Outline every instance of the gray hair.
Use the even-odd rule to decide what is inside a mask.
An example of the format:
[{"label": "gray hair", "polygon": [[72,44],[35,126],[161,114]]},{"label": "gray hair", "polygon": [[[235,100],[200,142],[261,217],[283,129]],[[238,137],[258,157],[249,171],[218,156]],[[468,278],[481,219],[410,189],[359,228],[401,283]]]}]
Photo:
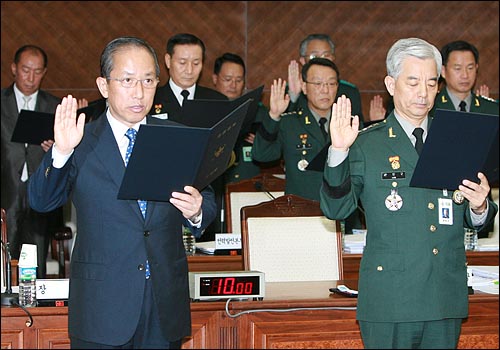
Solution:
[{"label": "gray hair", "polygon": [[389,50],[387,55],[386,62],[387,74],[395,79],[401,74],[402,64],[403,60],[411,56],[421,59],[434,59],[437,67],[437,75],[440,77],[442,65],[442,57],[438,49],[433,45],[422,39],[416,38],[399,39]]},{"label": "gray hair", "polygon": [[101,73],[101,77],[109,78],[110,74],[114,67],[114,55],[119,51],[125,48],[130,47],[134,47],[143,48],[150,52],[151,56],[154,58],[155,66],[156,77],[160,77],[160,69],[156,53],[152,46],[149,45],[145,40],[135,37],[120,37],[113,40],[107,44],[101,55],[100,64]]},{"label": "gray hair", "polygon": [[299,53],[301,57],[305,57],[307,49],[308,44],[312,41],[315,40],[326,41],[329,45],[331,49],[331,53],[334,54],[335,46],[334,42],[332,40],[329,35],[325,34],[311,34],[301,41],[299,48]]}]

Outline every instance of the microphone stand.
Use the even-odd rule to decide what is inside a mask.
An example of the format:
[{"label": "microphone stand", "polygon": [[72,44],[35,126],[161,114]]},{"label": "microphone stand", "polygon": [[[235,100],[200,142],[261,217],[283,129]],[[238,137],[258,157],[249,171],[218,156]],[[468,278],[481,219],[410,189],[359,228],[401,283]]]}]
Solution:
[{"label": "microphone stand", "polygon": [[12,274],[11,255],[9,246],[9,242],[5,243],[2,242],[2,247],[3,245],[6,255],[6,288],[5,293],[1,293],[1,306],[10,306],[18,304],[18,293],[12,293]]}]

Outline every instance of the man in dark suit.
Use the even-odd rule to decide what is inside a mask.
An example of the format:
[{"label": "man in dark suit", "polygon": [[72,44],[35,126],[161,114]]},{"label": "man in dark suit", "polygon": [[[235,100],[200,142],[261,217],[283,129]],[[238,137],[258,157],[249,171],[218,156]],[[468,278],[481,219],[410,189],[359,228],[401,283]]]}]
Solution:
[{"label": "man in dark suit", "polygon": [[[205,45],[201,39],[192,34],[186,33],[181,33],[173,36],[167,42],[165,58],[165,63],[170,77],[168,82],[163,86],[159,87],[156,92],[152,109],[150,114],[160,115],[161,118],[181,122],[180,115],[184,98],[191,99],[203,99],[228,100],[225,95],[215,90],[197,84],[202,70],[205,57]],[[186,98],[182,95],[188,92]]]},{"label": "man in dark suit", "polygon": [[[166,119],[182,123],[181,117],[182,105],[185,98],[190,100],[195,99],[228,100],[225,95],[215,90],[197,84],[202,70],[205,57],[205,46],[202,40],[193,34],[187,33],[180,33],[173,36],[167,41],[165,59],[165,63],[170,77],[168,82],[163,86],[158,88],[154,99],[154,103],[152,108],[150,114],[155,115],[159,118]],[[215,233],[225,232],[223,221],[223,204],[225,187],[224,182],[224,175],[221,175],[210,184],[215,191],[218,215],[211,225],[206,230],[206,234],[203,239],[213,240]]]},{"label": "man in dark suit", "polygon": [[[390,348],[451,349],[457,346],[463,319],[468,316],[467,266],[464,245],[464,227],[479,228],[493,220],[498,210],[494,202],[487,199],[489,184],[484,174],[478,173],[478,183],[465,179],[457,189],[437,190],[409,186],[419,155],[414,145],[425,139],[432,119],[428,116],[435,99],[441,67],[441,55],[434,46],[419,38],[399,39],[388,52],[385,85],[393,99],[395,108],[385,120],[362,131],[358,130],[359,118],[352,115],[349,100],[343,95],[333,107],[330,128],[331,143],[320,194],[321,207],[327,218],[343,219],[355,210],[359,198],[362,202],[365,210],[368,232],[360,267],[357,316],[365,348],[385,349]],[[444,218],[442,209],[449,208],[449,219]]]},{"label": "man in dark suit", "polygon": [[[47,211],[65,203],[70,197],[76,209],[78,231],[72,255],[69,300],[69,332],[72,348],[180,348],[183,337],[190,335],[191,326],[187,260],[182,238],[182,225],[189,227],[197,237],[215,217],[215,206],[213,193],[209,187],[200,192],[191,186],[186,186],[183,193],[173,191],[169,202],[126,200],[116,199],[134,140],[133,136],[141,124],[176,124],[147,115],[152,105],[160,71],[154,49],[142,39],[122,36],[108,43],[101,56],[101,76],[96,79],[97,86],[108,103],[108,110],[96,120],[85,125],[85,114],[77,116],[77,100],[70,95],[57,107],[54,126],[55,142],[29,183],[30,205],[37,211]],[[145,178],[136,181],[149,181]]]},{"label": "man in dark suit", "polygon": [[34,145],[14,142],[10,141],[21,109],[33,110],[43,112],[54,113],[60,98],[40,89],[42,81],[47,71],[47,56],[42,48],[32,45],[26,45],[19,48],[15,54],[11,69],[15,82],[9,87],[2,89],[1,100],[1,206],[6,210],[9,240],[13,259],[18,259],[21,247],[24,243],[37,245],[37,259],[38,263],[37,278],[45,278],[46,272],[46,261],[51,234],[50,230],[62,225],[62,208],[57,209],[50,213],[43,214],[33,210],[28,205],[27,200],[26,181],[39,165],[43,156],[52,144],[54,140],[46,140],[40,145]]}]

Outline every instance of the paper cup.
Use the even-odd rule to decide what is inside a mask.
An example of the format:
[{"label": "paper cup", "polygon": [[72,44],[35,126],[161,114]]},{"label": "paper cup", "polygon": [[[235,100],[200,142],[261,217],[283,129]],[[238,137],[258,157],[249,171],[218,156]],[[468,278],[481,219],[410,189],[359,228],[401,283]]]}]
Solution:
[{"label": "paper cup", "polygon": [[18,263],[19,268],[20,267],[37,267],[37,246],[34,244],[23,244],[22,247]]}]

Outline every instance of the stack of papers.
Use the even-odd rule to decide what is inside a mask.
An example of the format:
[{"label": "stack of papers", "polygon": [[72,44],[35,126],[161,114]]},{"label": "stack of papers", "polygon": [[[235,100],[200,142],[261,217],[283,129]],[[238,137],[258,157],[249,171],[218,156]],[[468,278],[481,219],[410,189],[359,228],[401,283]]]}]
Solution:
[{"label": "stack of papers", "polygon": [[344,253],[358,254],[362,254],[364,249],[366,236],[366,230],[353,230],[353,234],[344,235]]},{"label": "stack of papers", "polygon": [[498,234],[491,234],[490,232],[490,237],[488,238],[482,238],[478,239],[478,242],[477,251],[498,251],[499,249],[499,238]]},{"label": "stack of papers", "polygon": [[213,255],[215,252],[215,241],[208,241],[206,242],[196,242],[195,244],[196,250],[200,251],[202,253]]},{"label": "stack of papers", "polygon": [[472,287],[475,290],[491,294],[499,294],[499,266],[468,266],[468,285]]}]

